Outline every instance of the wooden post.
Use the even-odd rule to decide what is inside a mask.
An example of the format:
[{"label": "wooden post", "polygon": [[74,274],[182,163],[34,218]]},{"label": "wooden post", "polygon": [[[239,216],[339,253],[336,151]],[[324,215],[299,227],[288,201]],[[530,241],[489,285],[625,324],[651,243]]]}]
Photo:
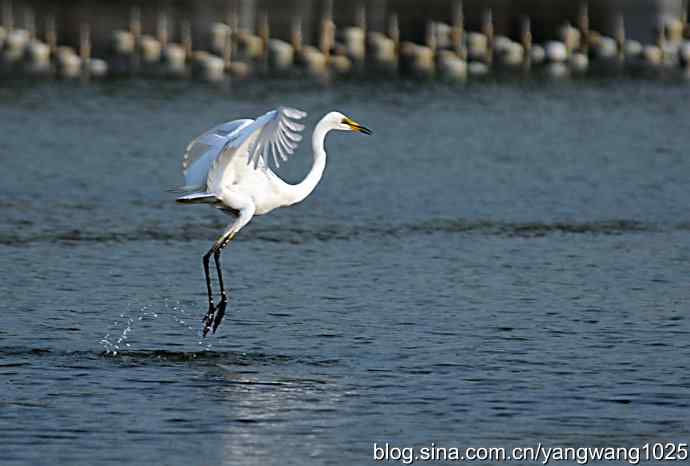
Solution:
[{"label": "wooden post", "polygon": [[35,18],[33,10],[29,7],[25,7],[23,13],[24,17],[23,19],[24,27],[27,31],[29,36],[29,41],[32,41],[36,35]]},{"label": "wooden post", "polygon": [[180,31],[182,47],[183,47],[185,54],[185,61],[188,62],[191,60],[192,52],[193,50],[191,25],[189,20],[183,20],[180,25],[181,29]]},{"label": "wooden post", "polygon": [[258,34],[262,41],[262,56],[264,61],[266,61],[268,57],[268,44],[270,37],[270,31],[269,18],[267,12],[263,11],[260,16],[258,27]]},{"label": "wooden post", "polygon": [[157,28],[157,34],[162,50],[163,50],[167,47],[169,40],[168,17],[166,13],[161,10],[158,15]]},{"label": "wooden post", "polygon": [[523,48],[524,52],[523,63],[525,70],[529,70],[531,66],[531,53],[532,43],[533,39],[531,31],[531,21],[529,17],[525,16],[522,20],[521,29],[521,41]]},{"label": "wooden post", "polygon": [[136,5],[131,8],[130,15],[130,22],[129,27],[130,31],[133,35],[135,40],[135,45],[138,45],[142,31],[141,12],[140,6]]},{"label": "wooden post", "polygon": [[229,71],[232,63],[233,55],[233,35],[231,29],[227,34],[225,34],[223,50],[223,58],[224,68],[226,72]]},{"label": "wooden post", "polygon": [[302,21],[299,16],[295,16],[292,21],[291,28],[291,44],[297,57],[299,55],[302,49],[303,38],[302,29]]},{"label": "wooden post", "polygon": [[588,9],[588,2],[583,2],[580,6],[579,18],[578,23],[581,34],[581,52],[588,55],[589,45],[590,25]]},{"label": "wooden post", "polygon": [[487,65],[491,66],[493,59],[494,37],[493,15],[491,8],[487,8],[484,13],[483,17],[482,32],[487,38],[487,49],[485,61]]},{"label": "wooden post", "polygon": [[355,17],[355,25],[361,29],[366,33],[367,28],[367,24],[366,5],[363,3],[359,3],[356,10]]},{"label": "wooden post", "polygon": [[321,30],[319,44],[319,48],[326,58],[328,60],[330,56],[330,52],[333,45],[333,40],[335,32],[335,26],[333,22],[333,5],[332,0],[325,0],[321,24]]},{"label": "wooden post", "polygon": [[466,60],[466,52],[464,44],[464,14],[462,1],[457,1],[454,6],[451,36],[452,46],[454,50],[461,59]]},{"label": "wooden post", "polygon": [[2,14],[3,26],[6,32],[9,33],[13,30],[14,26],[13,6],[11,0],[5,0],[3,3]]},{"label": "wooden post", "polygon": [[425,45],[430,48],[433,54],[435,54],[437,46],[437,41],[436,24],[432,21],[428,20],[426,26],[426,34]]},{"label": "wooden post", "polygon": [[395,47],[395,51],[397,57],[400,49],[400,33],[398,17],[397,13],[393,13],[390,15],[389,22],[388,33],[389,37],[393,40]]},{"label": "wooden post", "polygon": [[49,48],[51,57],[54,57],[57,47],[57,34],[55,17],[52,13],[46,17],[45,22],[45,39],[47,44]]},{"label": "wooden post", "polygon": [[362,32],[362,45],[363,47],[361,60],[365,62],[367,55],[367,17],[366,6],[364,3],[360,3],[357,8],[355,15],[355,24]]},{"label": "wooden post", "polygon": [[135,5],[131,8],[129,28],[134,40],[134,52],[130,58],[131,62],[131,72],[138,73],[140,66],[140,41],[142,32],[141,13],[140,7]]},{"label": "wooden post", "polygon": [[91,54],[90,29],[88,22],[82,22],[80,25],[80,42],[79,53],[81,61],[81,75],[83,80],[88,80],[89,76],[89,65]]},{"label": "wooden post", "polygon": [[620,63],[623,63],[625,58],[625,44],[626,38],[624,17],[622,13],[619,13],[616,17],[616,22],[615,39],[617,44],[618,50],[618,59]]}]

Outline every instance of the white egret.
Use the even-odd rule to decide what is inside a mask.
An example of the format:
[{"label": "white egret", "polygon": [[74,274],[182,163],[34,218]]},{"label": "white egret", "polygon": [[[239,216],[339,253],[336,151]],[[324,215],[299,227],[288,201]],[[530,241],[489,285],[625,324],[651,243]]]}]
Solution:
[{"label": "white egret", "polygon": [[[228,122],[215,127],[200,136],[189,144],[182,162],[185,185],[181,190],[187,194],[176,199],[180,203],[200,203],[209,204],[234,216],[234,220],[202,258],[208,294],[209,309],[203,321],[203,336],[211,329],[215,332],[223,318],[227,302],[227,296],[224,288],[220,262],[221,251],[254,216],[265,214],[277,208],[295,204],[305,199],[315,188],[323,175],[327,157],[324,144],[327,133],[332,130],[353,131],[371,135],[370,130],[337,111],[325,115],[314,128],[312,139],[313,165],[304,180],[297,184],[289,184],[276,175],[268,165],[272,162],[276,167],[297,149],[304,126],[296,121],[305,117],[306,113],[293,108],[281,107],[255,119],[242,119]],[[209,268],[211,254],[214,259],[221,298],[218,304],[214,305]]]}]

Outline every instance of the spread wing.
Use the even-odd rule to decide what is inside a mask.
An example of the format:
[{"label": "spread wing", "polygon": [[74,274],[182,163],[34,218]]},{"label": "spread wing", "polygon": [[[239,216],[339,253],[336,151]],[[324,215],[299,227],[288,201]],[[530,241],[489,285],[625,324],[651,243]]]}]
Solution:
[{"label": "spread wing", "polygon": [[250,119],[241,119],[224,123],[213,128],[195,139],[188,145],[182,160],[182,170],[185,177],[184,191],[205,190],[206,183],[208,174],[213,164],[227,144],[239,137],[243,129],[254,122]]},{"label": "spread wing", "polygon": [[280,107],[261,116],[251,125],[246,128],[247,136],[246,140],[241,142],[248,142],[248,164],[253,164],[255,169],[260,166],[268,168],[270,159],[277,169],[280,165],[280,161],[286,162],[289,155],[293,154],[302,138],[301,132],[305,126],[297,121],[305,117],[306,113],[297,109],[285,107]]},{"label": "spread wing", "polygon": [[289,155],[293,154],[302,138],[301,133],[305,126],[295,121],[306,117],[306,112],[284,106],[260,116],[252,123],[242,127],[237,135],[227,141],[220,154],[213,163],[208,174],[207,185],[211,191],[217,188],[225,175],[226,169],[232,160],[240,159],[255,170],[269,170],[269,160],[273,160],[274,166],[279,167],[281,161],[286,161]]}]

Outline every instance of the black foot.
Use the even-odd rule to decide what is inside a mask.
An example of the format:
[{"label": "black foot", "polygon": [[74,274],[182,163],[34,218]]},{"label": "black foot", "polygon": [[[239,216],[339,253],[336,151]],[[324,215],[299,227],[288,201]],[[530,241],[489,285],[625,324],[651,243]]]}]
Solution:
[{"label": "black foot", "polygon": [[215,334],[216,331],[222,321],[224,316],[227,303],[227,299],[226,295],[223,295],[219,303],[215,306],[212,304],[209,305],[209,310],[207,314],[204,318],[202,322],[203,326],[203,337],[207,336],[208,332],[211,331]]},{"label": "black foot", "polygon": [[215,317],[213,323],[213,333],[215,333],[221,322],[224,316],[227,303],[227,299],[224,294],[221,299],[216,308]]},{"label": "black foot", "polygon": [[[203,336],[205,337],[209,331],[212,327],[215,317],[216,309],[213,303],[209,303],[209,308],[208,312],[204,317],[202,322],[203,328]],[[214,331],[215,333],[215,328]]]}]

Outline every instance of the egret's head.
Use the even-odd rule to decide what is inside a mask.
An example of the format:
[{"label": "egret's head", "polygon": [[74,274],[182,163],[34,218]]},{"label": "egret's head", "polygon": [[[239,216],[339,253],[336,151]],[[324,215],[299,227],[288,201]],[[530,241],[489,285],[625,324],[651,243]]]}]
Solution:
[{"label": "egret's head", "polygon": [[339,112],[331,112],[328,116],[329,120],[332,124],[334,129],[338,130],[347,131],[351,131],[360,132],[368,135],[372,134],[372,131],[343,114]]}]

